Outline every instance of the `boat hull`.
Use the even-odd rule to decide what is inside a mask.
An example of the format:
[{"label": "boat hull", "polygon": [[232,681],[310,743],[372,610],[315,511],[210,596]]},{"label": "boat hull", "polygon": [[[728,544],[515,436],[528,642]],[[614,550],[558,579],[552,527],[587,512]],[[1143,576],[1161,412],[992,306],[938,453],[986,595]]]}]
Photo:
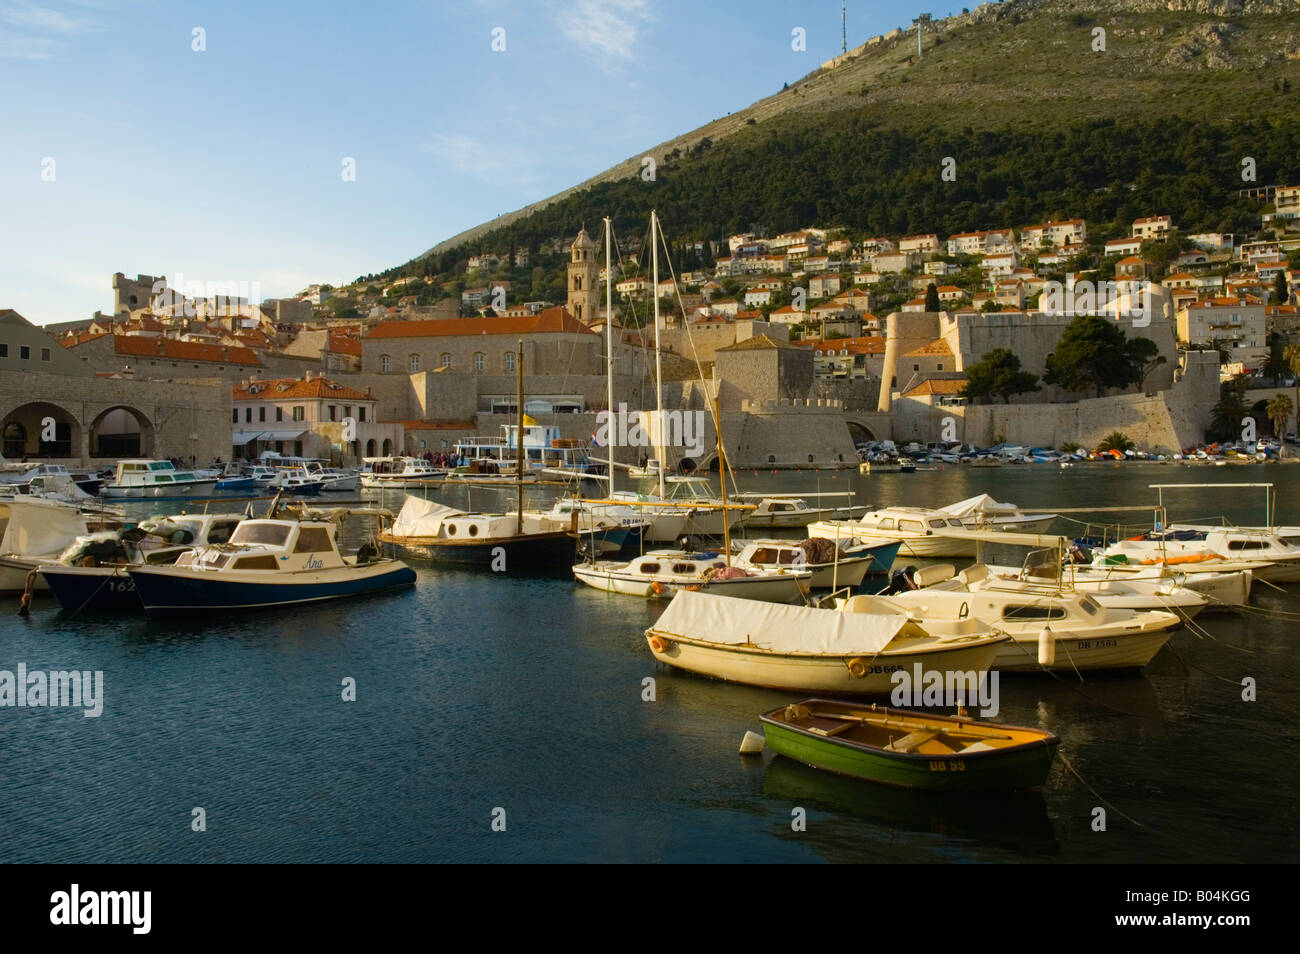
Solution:
[{"label": "boat hull", "polygon": [[47,566],[42,568],[41,575],[63,609],[72,612],[86,611],[139,613],[143,610],[134,583],[124,567],[101,567]]},{"label": "boat hull", "polygon": [[[13,556],[0,556],[0,594],[9,595],[17,595],[25,592],[28,574],[42,561]],[[49,586],[42,576],[37,575],[34,586],[34,592],[49,592]]]},{"label": "boat hull", "polygon": [[696,580],[675,582],[613,573],[590,567],[579,565],[573,568],[574,576],[585,584],[601,591],[645,598],[671,597],[680,590],[691,590],[756,601],[789,604],[802,602],[809,583],[796,576],[749,577],[703,582]]},{"label": "boat hull", "polygon": [[305,604],[366,595],[413,584],[416,576],[412,569],[396,561],[387,560],[359,567],[348,567],[345,573],[337,569],[284,573],[272,581],[274,573],[269,571],[219,572],[172,567],[130,567],[128,571],[145,612],[151,616],[194,611],[237,611]]},{"label": "boat hull", "polygon": [[144,486],[123,486],[111,484],[103,486],[103,495],[114,498],[141,499],[166,499],[192,497],[212,493],[217,483],[215,479]]},{"label": "boat hull", "polygon": [[1122,631],[1101,629],[1085,634],[1055,634],[1055,663],[1049,667],[1040,666],[1038,660],[1038,633],[1012,634],[1012,639],[1000,647],[994,662],[995,668],[1005,672],[1039,672],[1046,668],[1056,672],[1135,669],[1145,667],[1172,636],[1173,627]]},{"label": "boat hull", "polygon": [[[767,746],[780,755],[819,769],[879,784],[905,788],[938,791],[995,791],[1039,788],[1046,782],[1059,740],[1050,735],[1041,745],[1021,746],[1005,751],[987,751],[976,754],[939,756],[907,753],[889,753],[865,746],[839,743],[779,722],[768,713],[760,717]],[[995,723],[980,723],[987,728],[999,728]]]},{"label": "boat hull", "polygon": [[416,559],[463,564],[490,566],[504,558],[506,567],[523,566],[559,568],[573,563],[578,542],[575,536],[567,532],[531,534],[522,537],[487,539],[471,542],[419,539],[402,541],[381,535],[381,539],[395,544],[402,553]]},{"label": "boat hull", "polygon": [[[780,653],[739,646],[706,645],[652,629],[647,634],[647,641],[656,660],[670,666],[717,679],[766,688],[843,695],[890,695],[896,684],[893,674],[900,671],[914,673],[917,665],[922,666],[922,673],[954,671],[983,673],[991,668],[1004,639],[988,638],[963,645],[879,653],[874,658]],[[849,671],[849,662],[859,658],[866,664],[863,676],[855,677]],[[656,650],[652,641],[656,636],[666,645],[662,651]]]}]

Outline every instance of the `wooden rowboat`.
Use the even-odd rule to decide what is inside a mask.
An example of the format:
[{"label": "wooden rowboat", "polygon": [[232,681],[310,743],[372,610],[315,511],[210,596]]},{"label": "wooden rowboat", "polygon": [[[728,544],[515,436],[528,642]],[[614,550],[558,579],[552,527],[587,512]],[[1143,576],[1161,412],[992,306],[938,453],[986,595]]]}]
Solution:
[{"label": "wooden rowboat", "polygon": [[1036,788],[1044,784],[1060,739],[1043,730],[874,706],[867,707],[815,698],[772,710],[760,716],[767,745],[777,753],[816,768],[886,785],[933,790],[985,791]]}]

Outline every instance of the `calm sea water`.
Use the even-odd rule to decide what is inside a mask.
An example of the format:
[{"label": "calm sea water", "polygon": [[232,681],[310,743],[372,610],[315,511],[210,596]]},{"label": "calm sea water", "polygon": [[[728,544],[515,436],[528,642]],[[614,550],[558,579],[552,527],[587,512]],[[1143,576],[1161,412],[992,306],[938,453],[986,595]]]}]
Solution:
[{"label": "calm sea water", "polygon": [[[27,620],[0,615],[0,668],[103,670],[105,683],[103,716],[85,719],[77,710],[0,708],[0,860],[12,862],[531,861],[1282,861],[1296,857],[1300,665],[1296,648],[1300,585],[1281,592],[1257,585],[1254,614],[1198,618],[1211,639],[1183,628],[1143,673],[1067,679],[1003,676],[999,719],[1057,732],[1074,774],[1059,760],[1043,792],[1019,795],[926,797],[841,779],[772,756],[737,755],[739,740],[760,712],[794,699],[794,695],[718,683],[656,666],[641,635],[665,605],[578,588],[566,570],[525,576],[423,565],[415,590],[351,603],[282,613],[159,621],[136,618],[68,618],[47,598]],[[944,504],[982,491],[1033,509],[1137,504],[1154,500],[1153,482],[1276,481],[1280,522],[1300,523],[1300,467],[1203,468],[1149,465],[1089,465],[1063,471],[1045,466],[890,475],[742,473],[743,489],[858,490],[860,503]],[[1224,516],[1262,523],[1262,491],[1226,488],[1179,493],[1171,517]],[[475,488],[472,503],[484,509],[512,493]],[[1241,679],[1258,683],[1258,702],[1242,702]],[[1105,832],[1093,831],[1094,807],[1109,805]],[[341,701],[343,679],[356,680],[356,702]],[[190,830],[195,807],[205,810],[207,831]],[[795,807],[807,811],[806,831],[791,830]],[[642,701],[644,678],[655,678],[656,701]],[[505,809],[505,832],[491,828],[497,808]],[[443,498],[463,506],[463,488]]]}]

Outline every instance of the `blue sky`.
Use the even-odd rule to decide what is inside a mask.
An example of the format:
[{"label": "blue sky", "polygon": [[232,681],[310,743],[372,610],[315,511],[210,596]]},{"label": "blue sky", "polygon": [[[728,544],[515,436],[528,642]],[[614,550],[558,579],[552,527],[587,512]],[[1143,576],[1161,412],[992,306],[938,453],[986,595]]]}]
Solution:
[{"label": "blue sky", "polygon": [[[313,281],[335,284],[406,261],[447,236],[575,184],[629,156],[768,95],[840,51],[839,0],[458,0],[454,2],[152,2],[148,0],[0,0],[0,307],[13,307],[37,324],[80,319],[111,307],[111,273],[183,275],[185,280],[257,283],[263,298],[290,295]],[[849,46],[910,21],[917,12],[958,12],[915,2],[848,2]],[[806,30],[807,50],[792,50],[793,28]],[[343,160],[355,159],[356,181],[343,181]],[[505,51],[492,50],[494,29],[504,29]],[[198,27],[206,50],[194,51]]]}]

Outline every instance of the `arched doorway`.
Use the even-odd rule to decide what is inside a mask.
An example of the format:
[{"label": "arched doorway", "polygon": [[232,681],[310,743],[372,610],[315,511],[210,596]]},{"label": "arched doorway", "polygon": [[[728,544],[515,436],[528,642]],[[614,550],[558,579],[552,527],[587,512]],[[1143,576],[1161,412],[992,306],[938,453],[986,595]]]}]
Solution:
[{"label": "arched doorway", "polygon": [[847,424],[851,437],[855,445],[873,442],[877,439],[870,429],[860,423],[848,420]]},{"label": "arched doorway", "polygon": [[14,459],[31,458],[71,458],[80,454],[80,426],[75,416],[64,408],[48,402],[39,401],[22,405],[9,412],[0,422],[0,432],[3,436],[3,455]]},{"label": "arched doorway", "polygon": [[369,457],[373,457],[377,456],[376,452],[377,448],[376,442],[374,438],[367,440],[366,447],[366,452],[365,456]]},{"label": "arched doorway", "polygon": [[384,439],[382,446],[382,456],[389,457],[387,456],[392,456],[393,450],[391,439]]},{"label": "arched doorway", "polygon": [[116,406],[100,412],[91,424],[90,439],[90,457],[117,458],[148,457],[154,450],[154,438],[152,425],[142,413],[128,406]]}]

